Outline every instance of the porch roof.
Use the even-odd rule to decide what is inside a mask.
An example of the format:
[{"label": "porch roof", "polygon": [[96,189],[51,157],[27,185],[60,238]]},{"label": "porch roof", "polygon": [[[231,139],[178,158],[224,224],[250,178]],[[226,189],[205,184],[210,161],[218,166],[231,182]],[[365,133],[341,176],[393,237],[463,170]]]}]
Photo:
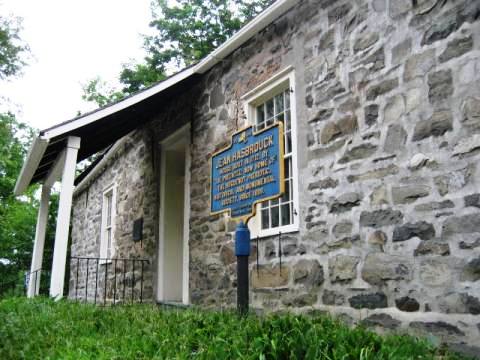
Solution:
[{"label": "porch roof", "polygon": [[149,121],[155,113],[158,108],[167,105],[170,101],[197,82],[202,75],[260,31],[296,4],[300,0],[278,0],[247,24],[238,32],[218,48],[198,63],[177,73],[167,79],[111,105],[104,107],[41,131],[34,139],[20,173],[14,191],[15,195],[21,195],[30,184],[42,182],[47,178],[55,168],[55,164],[66,145],[69,136],[81,137],[81,146],[78,152],[77,162],[83,160],[107,147],[136,128]]}]

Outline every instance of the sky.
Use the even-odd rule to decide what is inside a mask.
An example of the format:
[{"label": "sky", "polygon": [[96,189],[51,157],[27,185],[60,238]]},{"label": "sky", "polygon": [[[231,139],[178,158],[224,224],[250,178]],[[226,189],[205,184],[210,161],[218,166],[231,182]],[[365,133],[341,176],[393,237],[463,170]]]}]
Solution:
[{"label": "sky", "polygon": [[145,54],[142,48],[143,41],[141,35],[149,32],[148,24],[151,18],[150,5],[151,0],[0,0],[0,12],[1,16],[12,15],[23,18],[21,37],[30,47],[30,59],[21,76],[8,82],[0,82],[0,99],[4,97],[0,106],[1,111],[10,110],[17,114],[17,118],[38,129],[44,129],[75,117],[78,111],[84,112],[94,109],[95,105],[82,100],[82,85],[97,76],[115,85],[123,64],[131,61],[140,62]]}]

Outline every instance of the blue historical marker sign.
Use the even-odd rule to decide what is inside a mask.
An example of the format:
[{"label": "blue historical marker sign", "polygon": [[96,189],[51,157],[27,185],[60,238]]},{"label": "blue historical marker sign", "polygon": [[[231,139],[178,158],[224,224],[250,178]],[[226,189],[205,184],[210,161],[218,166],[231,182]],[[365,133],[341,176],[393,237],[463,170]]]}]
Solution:
[{"label": "blue historical marker sign", "polygon": [[283,138],[283,123],[278,123],[258,132],[254,132],[253,127],[249,127],[234,134],[230,146],[214,154],[211,160],[211,213],[214,214],[229,211],[232,218],[249,218],[255,214],[255,203],[278,197],[284,192],[284,170],[283,153],[284,149]]}]

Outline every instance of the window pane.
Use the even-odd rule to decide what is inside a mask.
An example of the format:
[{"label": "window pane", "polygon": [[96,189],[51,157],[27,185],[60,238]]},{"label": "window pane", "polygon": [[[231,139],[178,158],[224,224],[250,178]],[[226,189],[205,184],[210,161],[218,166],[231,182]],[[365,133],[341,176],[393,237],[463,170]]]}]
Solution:
[{"label": "window pane", "polygon": [[277,115],[276,116],[275,118],[276,122],[280,122],[285,123],[284,114],[285,113],[281,113]]},{"label": "window pane", "polygon": [[275,118],[269,118],[271,119],[267,120],[266,125],[267,126],[273,125]]},{"label": "window pane", "polygon": [[288,158],[284,160],[284,169],[285,177],[286,179],[290,177],[290,159]]},{"label": "window pane", "polygon": [[256,123],[259,124],[264,122],[265,120],[264,107],[263,103],[262,105],[257,107],[257,116]]},{"label": "window pane", "polygon": [[278,227],[279,225],[279,207],[277,206],[271,208],[271,223],[272,227]]},{"label": "window pane", "polygon": [[287,225],[291,223],[290,218],[290,204],[288,203],[283,205],[282,204],[281,213],[281,225]]},{"label": "window pane", "polygon": [[293,181],[290,181],[289,186],[289,195],[290,199],[292,199],[293,189]]},{"label": "window pane", "polygon": [[111,239],[111,228],[110,228],[106,230],[107,246],[107,252],[106,257],[109,258],[111,257],[111,246],[112,248]]},{"label": "window pane", "polygon": [[261,228],[264,229],[268,229],[269,227],[269,210],[267,209],[263,209],[261,212]]},{"label": "window pane", "polygon": [[285,92],[285,109],[290,109],[290,89],[287,89]]},{"label": "window pane", "polygon": [[290,130],[291,126],[290,111],[286,111],[285,114],[285,131],[286,131]]},{"label": "window pane", "polygon": [[282,202],[286,202],[290,200],[290,182],[291,181],[287,180],[285,182],[285,191],[283,195],[282,196]]},{"label": "window pane", "polygon": [[283,93],[279,94],[280,95],[275,96],[275,114],[279,114],[283,112],[284,108],[284,106]]},{"label": "window pane", "polygon": [[108,194],[106,198],[107,208],[107,220],[106,222],[107,226],[110,226],[111,222],[112,208],[112,197],[111,193],[109,194]]},{"label": "window pane", "polygon": [[287,154],[291,153],[292,149],[292,144],[291,135],[291,131],[287,132],[285,138],[286,136],[285,149],[285,154]]},{"label": "window pane", "polygon": [[269,206],[269,201],[264,201],[261,203],[262,207],[263,208],[268,208]]},{"label": "window pane", "polygon": [[272,118],[274,115],[274,106],[273,99],[271,99],[267,101],[266,105],[267,119]]},{"label": "window pane", "polygon": [[278,199],[278,198],[271,200],[270,206],[273,206],[278,205],[279,200]]}]

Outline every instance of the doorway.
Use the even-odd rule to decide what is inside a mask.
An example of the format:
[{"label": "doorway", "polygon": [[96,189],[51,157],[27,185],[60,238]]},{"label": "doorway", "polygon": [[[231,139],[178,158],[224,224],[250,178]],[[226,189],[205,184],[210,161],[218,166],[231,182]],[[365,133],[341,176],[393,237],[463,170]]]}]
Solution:
[{"label": "doorway", "polygon": [[175,133],[161,143],[160,220],[159,243],[157,300],[166,303],[189,303],[189,251],[188,246],[189,226],[190,154],[190,127],[186,126]]}]

